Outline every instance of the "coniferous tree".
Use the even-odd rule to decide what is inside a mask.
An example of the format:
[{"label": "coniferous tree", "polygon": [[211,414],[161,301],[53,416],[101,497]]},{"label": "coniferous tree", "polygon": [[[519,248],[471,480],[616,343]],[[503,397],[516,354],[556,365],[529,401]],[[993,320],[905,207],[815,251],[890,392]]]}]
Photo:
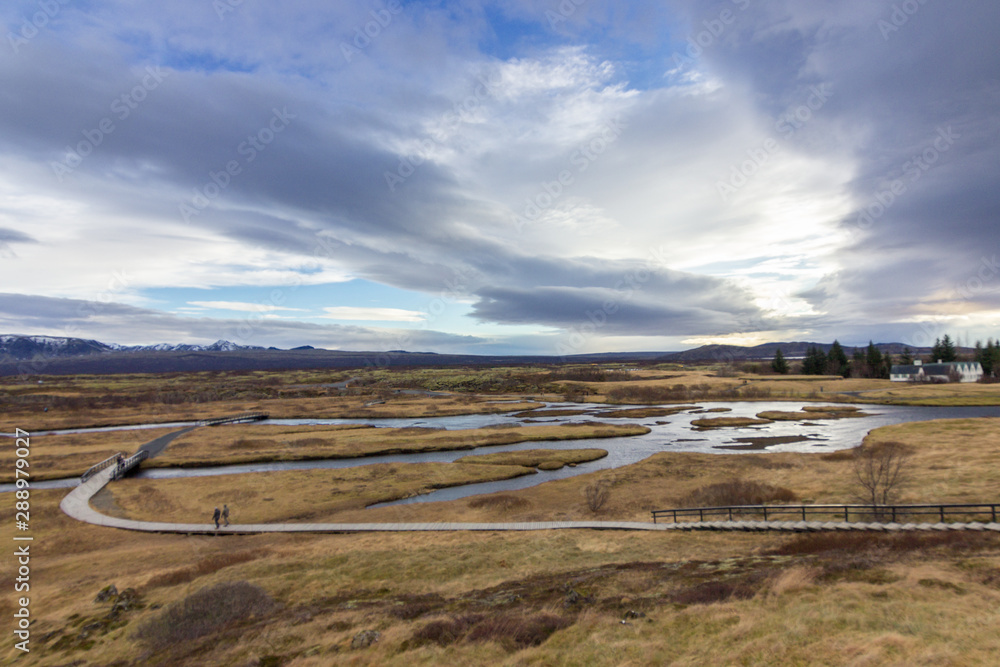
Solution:
[{"label": "coniferous tree", "polygon": [[883,379],[891,379],[891,373],[894,362],[891,353],[887,352],[883,354],[883,364],[882,371],[879,377]]},{"label": "coniferous tree", "polygon": [[814,346],[810,346],[803,361],[803,366],[802,370],[803,374],[812,375],[821,375],[825,374],[827,365],[827,356],[822,350]]},{"label": "coniferous tree", "polygon": [[929,363],[935,363],[939,360],[941,360],[941,356],[944,354],[940,338],[936,338],[935,342],[931,349]]},{"label": "coniferous tree", "polygon": [[865,352],[858,348],[854,348],[851,361],[852,373],[853,377],[865,378],[869,376]]},{"label": "coniferous tree", "polygon": [[957,352],[955,344],[951,340],[949,335],[945,334],[941,342],[942,354],[941,361],[946,362],[953,362],[957,360]]},{"label": "coniferous tree", "polygon": [[867,376],[873,378],[881,378],[884,365],[884,361],[881,353],[875,345],[870,341],[865,354],[865,360]]},{"label": "coniferous tree", "polygon": [[835,339],[827,356],[828,373],[833,374],[840,375],[847,378],[850,374],[850,365],[848,359],[839,342]]},{"label": "coniferous tree", "polygon": [[912,352],[907,346],[903,351],[899,359],[899,363],[903,365],[912,365],[914,360]]},{"label": "coniferous tree", "polygon": [[780,348],[776,349],[774,358],[771,364],[772,369],[775,373],[782,374],[787,374],[789,369],[788,364],[784,357]]},{"label": "coniferous tree", "polygon": [[983,368],[984,376],[988,377],[993,375],[997,368],[1000,357],[997,353],[1000,353],[1000,346],[990,338],[984,348],[978,340],[976,346],[976,353],[975,360],[979,362]]},{"label": "coniferous tree", "polygon": [[943,338],[936,340],[934,346],[932,347],[930,363],[943,362],[953,362],[957,360],[957,352],[956,347],[948,334],[945,334]]}]

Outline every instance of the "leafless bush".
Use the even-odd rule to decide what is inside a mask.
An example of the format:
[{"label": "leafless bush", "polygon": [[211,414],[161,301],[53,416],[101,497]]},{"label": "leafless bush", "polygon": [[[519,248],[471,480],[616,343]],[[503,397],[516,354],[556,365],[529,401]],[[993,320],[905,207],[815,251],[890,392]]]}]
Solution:
[{"label": "leafless bush", "polygon": [[569,626],[571,621],[563,617],[547,613],[539,613],[529,616],[506,614],[489,615],[485,614],[470,614],[453,617],[449,619],[432,621],[415,632],[413,638],[417,645],[431,643],[446,646],[461,641],[497,642],[509,650],[515,650],[527,647],[540,645],[556,631]]},{"label": "leafless bush", "polygon": [[681,500],[682,505],[690,507],[709,507],[747,505],[760,505],[772,502],[790,502],[798,499],[796,494],[787,488],[775,486],[763,483],[738,479],[732,479],[727,481],[702,487],[690,493]]},{"label": "leafless bush", "polygon": [[554,632],[571,624],[569,620],[549,613],[540,613],[530,616],[507,614],[496,616],[488,616],[472,628],[468,635],[468,641],[495,641],[513,650],[542,644]]},{"label": "leafless bush", "polygon": [[879,443],[865,444],[855,450],[853,469],[858,500],[864,503],[874,505],[888,505],[894,502],[902,485],[906,482],[910,459],[910,452],[904,443],[892,441]]},{"label": "leafless bush", "polygon": [[508,494],[496,494],[494,495],[486,495],[469,500],[468,507],[475,509],[497,509],[503,512],[519,509],[527,508],[530,504],[529,500]]},{"label": "leafless bush", "polygon": [[587,505],[591,512],[596,513],[600,511],[606,504],[610,497],[610,485],[602,481],[588,485],[585,489],[585,494]]},{"label": "leafless bush", "polygon": [[853,461],[855,457],[854,451],[850,449],[845,449],[819,455],[822,461]]}]

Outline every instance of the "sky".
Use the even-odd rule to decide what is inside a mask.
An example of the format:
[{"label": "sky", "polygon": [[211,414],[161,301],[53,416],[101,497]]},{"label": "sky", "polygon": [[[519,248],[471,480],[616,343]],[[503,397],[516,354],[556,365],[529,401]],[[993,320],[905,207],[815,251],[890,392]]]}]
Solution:
[{"label": "sky", "polygon": [[540,355],[686,349],[709,343],[755,344],[794,339],[862,346],[870,340],[926,347],[945,334],[966,344],[1000,335],[1000,48],[1000,3],[984,0],[638,0],[292,1],[200,0],[142,3],[111,0],[9,0],[0,11],[0,333],[81,337],[122,344],[233,342],[259,346]]}]

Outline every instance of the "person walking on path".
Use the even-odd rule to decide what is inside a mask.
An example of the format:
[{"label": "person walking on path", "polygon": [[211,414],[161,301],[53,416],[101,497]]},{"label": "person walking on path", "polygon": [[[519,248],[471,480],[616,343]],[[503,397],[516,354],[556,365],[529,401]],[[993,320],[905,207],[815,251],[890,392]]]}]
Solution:
[{"label": "person walking on path", "polygon": [[224,521],[224,526],[229,526],[229,509],[227,504],[224,505],[221,516]]},{"label": "person walking on path", "polygon": [[220,526],[220,511],[218,507],[215,507],[213,514],[213,519],[217,530]]}]

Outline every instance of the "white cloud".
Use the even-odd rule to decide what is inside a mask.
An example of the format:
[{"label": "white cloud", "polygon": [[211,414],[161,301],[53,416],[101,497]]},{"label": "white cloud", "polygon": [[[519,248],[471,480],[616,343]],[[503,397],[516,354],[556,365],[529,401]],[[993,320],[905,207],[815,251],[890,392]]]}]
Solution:
[{"label": "white cloud", "polygon": [[418,322],[426,320],[426,314],[417,311],[392,308],[382,308],[344,307],[324,307],[326,313],[323,317],[328,319],[358,321],[387,321],[410,322]]},{"label": "white cloud", "polygon": [[277,306],[273,305],[244,302],[220,301],[188,301],[190,305],[202,308],[228,310],[243,312],[258,312],[263,313],[277,311],[292,311],[305,312],[304,309]]}]

